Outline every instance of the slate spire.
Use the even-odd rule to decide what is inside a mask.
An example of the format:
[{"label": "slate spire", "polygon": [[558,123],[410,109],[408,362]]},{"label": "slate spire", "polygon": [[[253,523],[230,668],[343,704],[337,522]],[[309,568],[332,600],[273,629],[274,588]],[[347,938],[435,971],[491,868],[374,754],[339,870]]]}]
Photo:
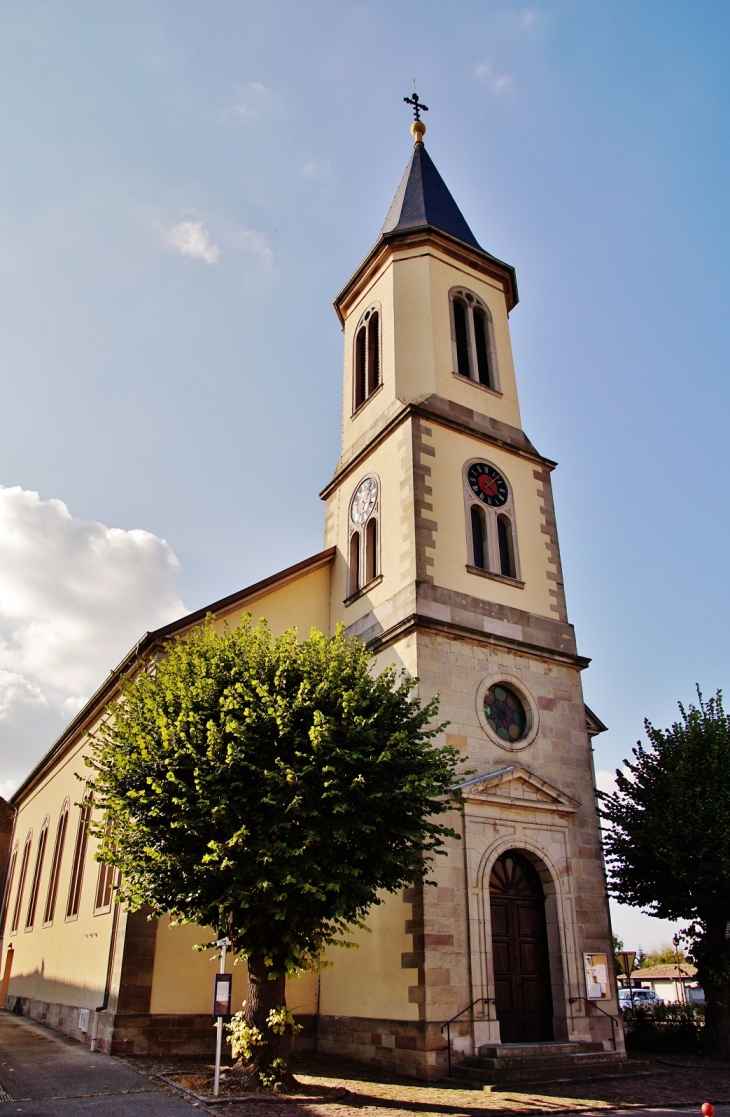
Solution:
[{"label": "slate spire", "polygon": [[414,125],[412,130],[417,137],[413,153],[392,203],[381,231],[381,235],[431,226],[483,251],[477,241],[438,171],[426,150],[421,137],[426,127],[418,120],[419,129]]}]

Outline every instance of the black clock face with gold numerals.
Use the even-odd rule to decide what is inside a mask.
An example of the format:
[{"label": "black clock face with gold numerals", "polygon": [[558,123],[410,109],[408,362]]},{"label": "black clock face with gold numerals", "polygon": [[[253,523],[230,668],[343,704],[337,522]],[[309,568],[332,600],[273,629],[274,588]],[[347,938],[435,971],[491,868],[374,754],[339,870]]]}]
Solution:
[{"label": "black clock face with gold numerals", "polygon": [[506,503],[509,495],[506,483],[498,471],[486,463],[474,463],[469,467],[468,474],[469,485],[475,496],[486,505],[493,507],[500,507]]}]

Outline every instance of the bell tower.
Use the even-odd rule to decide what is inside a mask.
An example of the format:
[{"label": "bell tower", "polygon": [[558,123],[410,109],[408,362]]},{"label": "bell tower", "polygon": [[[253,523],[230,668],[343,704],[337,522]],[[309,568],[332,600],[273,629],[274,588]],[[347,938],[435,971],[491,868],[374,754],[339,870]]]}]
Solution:
[{"label": "bell tower", "polygon": [[[353,1031],[374,1016],[409,1038],[391,1065],[419,1076],[438,1077],[445,1065],[440,1026],[469,1005],[473,1021],[456,1025],[462,1054],[487,1043],[557,1041],[614,1044],[610,1015],[618,1014],[590,738],[605,727],[583,705],[580,673],[590,662],[579,655],[567,615],[550,477],[556,463],[539,453],[522,429],[508,318],[518,301],[515,269],[481,248],[424,146],[423,106],[414,93],[413,152],[375,245],[334,301],[344,334],[342,450],[333,478],[321,495],[325,502],[325,546],[336,548],[329,616],[370,645],[378,668],[394,662],[419,678],[421,696],[441,695],[440,717],[450,722],[443,741],[461,751],[469,776],[455,792],[461,836],[432,870],[436,886],[385,901],[386,924],[322,979],[321,1050],[343,1051],[343,1000],[369,967],[388,975],[381,1001],[370,984],[366,998],[352,999]],[[337,1025],[328,1031],[328,991],[337,986]],[[596,960],[603,982],[586,978],[588,957]],[[531,934],[517,908],[530,902]]]}]

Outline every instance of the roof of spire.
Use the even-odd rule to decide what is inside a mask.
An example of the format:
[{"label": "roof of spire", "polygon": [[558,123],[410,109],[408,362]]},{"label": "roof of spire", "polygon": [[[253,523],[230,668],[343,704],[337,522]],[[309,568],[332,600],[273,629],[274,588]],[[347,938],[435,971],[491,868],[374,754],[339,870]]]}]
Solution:
[{"label": "roof of spire", "polygon": [[483,251],[477,241],[422,142],[417,141],[412,155],[381,230],[381,235],[431,226]]}]

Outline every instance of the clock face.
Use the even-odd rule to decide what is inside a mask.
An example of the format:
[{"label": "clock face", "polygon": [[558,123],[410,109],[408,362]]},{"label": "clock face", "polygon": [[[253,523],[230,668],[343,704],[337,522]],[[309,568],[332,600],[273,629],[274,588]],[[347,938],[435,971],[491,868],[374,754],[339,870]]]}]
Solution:
[{"label": "clock face", "polygon": [[468,469],[468,479],[469,485],[475,496],[486,505],[493,507],[500,507],[506,503],[509,495],[506,483],[499,472],[491,466],[485,463],[474,463]]},{"label": "clock face", "polygon": [[350,512],[352,522],[358,525],[363,524],[371,513],[377,499],[378,491],[378,486],[375,478],[366,478],[359,486],[352,500]]}]

